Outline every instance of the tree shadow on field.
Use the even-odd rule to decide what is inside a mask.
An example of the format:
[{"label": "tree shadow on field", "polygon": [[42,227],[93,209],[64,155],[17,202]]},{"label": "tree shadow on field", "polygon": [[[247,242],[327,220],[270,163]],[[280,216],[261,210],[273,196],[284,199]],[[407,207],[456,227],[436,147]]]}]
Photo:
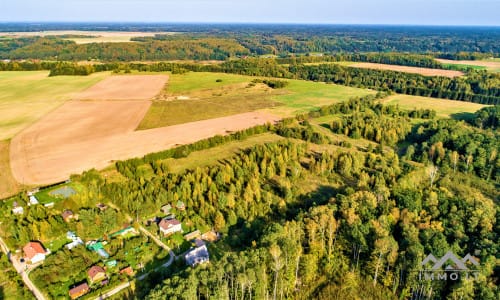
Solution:
[{"label": "tree shadow on field", "polygon": [[451,114],[450,117],[455,120],[462,121],[471,122],[474,120],[475,116],[475,114],[474,113],[463,112],[459,113]]}]

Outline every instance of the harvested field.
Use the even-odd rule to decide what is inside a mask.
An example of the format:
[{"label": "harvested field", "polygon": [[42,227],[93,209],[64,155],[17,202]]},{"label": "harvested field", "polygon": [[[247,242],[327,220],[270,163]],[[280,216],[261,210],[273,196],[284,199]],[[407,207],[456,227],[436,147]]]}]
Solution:
[{"label": "harvested field", "polygon": [[108,76],[109,72],[98,73],[87,76],[64,76],[48,77],[49,71],[8,71],[6,72],[0,72],[0,140],[9,139],[19,132],[26,128],[48,113],[74,97],[78,93],[88,88]]},{"label": "harvested field", "polygon": [[74,98],[77,100],[140,100],[151,99],[157,95],[164,87],[168,80],[168,75],[131,75],[129,76],[111,76],[80,93]]},{"label": "harvested field", "polygon": [[18,192],[21,186],[13,177],[11,171],[9,160],[9,141],[3,140],[5,141],[0,141],[0,199],[2,199]]},{"label": "harvested field", "polygon": [[[11,162],[12,172],[17,181],[32,184],[47,184],[65,180],[72,174],[78,173],[91,168],[104,168],[115,160],[121,160],[139,156],[173,147],[180,144],[187,144],[216,135],[240,130],[260,124],[276,121],[280,118],[270,114],[259,112],[254,112],[160,128],[140,131],[133,131],[149,106],[149,102],[132,101],[128,102],[79,102],[75,101],[48,115],[33,126],[29,128],[13,139],[11,145]],[[74,116],[80,113],[70,106],[83,104],[96,105],[86,113],[87,117],[82,119]],[[72,110],[75,115],[69,115],[63,112]],[[129,118],[133,111],[135,118]],[[104,108],[109,105],[117,106]],[[142,106],[138,108],[133,105]]]},{"label": "harvested field", "polygon": [[0,33],[1,36],[17,38],[31,36],[69,36],[64,39],[71,40],[79,44],[108,42],[106,43],[122,42],[130,42],[132,37],[152,37],[157,34],[168,35],[177,34],[173,32],[144,32],[110,31],[89,31],[67,30],[63,30],[59,31],[54,31],[23,32],[12,32]]},{"label": "harvested field", "polygon": [[[57,170],[57,165],[67,164],[68,169],[78,165],[81,158],[93,156],[93,148],[92,144],[102,138],[133,131],[137,126],[150,106],[150,101],[71,101],[66,103],[58,109],[47,115],[39,121],[13,138],[11,142],[10,153],[11,166],[13,174],[17,181],[23,183],[39,183],[24,173],[36,172],[43,172],[44,165],[54,164],[55,170]],[[64,160],[60,161],[56,158],[72,145],[80,145],[74,154],[78,154],[68,161]],[[51,175],[63,179],[65,177],[59,177],[56,171],[49,171],[55,173]],[[50,157],[50,161],[45,160]]]},{"label": "harvested field", "polygon": [[382,64],[374,63],[367,63],[361,62],[363,63],[357,63],[349,64],[349,67],[363,68],[381,70],[388,70],[401,72],[418,74],[426,76],[437,76],[450,77],[450,78],[462,76],[465,74],[459,71],[450,70],[446,70],[426,68],[413,67],[393,65]]}]

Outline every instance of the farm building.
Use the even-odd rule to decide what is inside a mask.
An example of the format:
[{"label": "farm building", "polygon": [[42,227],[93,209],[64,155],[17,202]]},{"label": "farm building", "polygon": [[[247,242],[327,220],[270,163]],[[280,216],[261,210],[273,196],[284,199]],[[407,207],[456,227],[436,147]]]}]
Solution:
[{"label": "farm building", "polygon": [[162,220],[159,224],[160,230],[164,235],[168,235],[172,234],[176,232],[182,232],[181,222],[176,219],[172,219],[168,220],[166,219],[162,219]]},{"label": "farm building", "polygon": [[71,299],[76,299],[86,294],[91,290],[86,282],[76,286],[69,290],[69,295]]},{"label": "farm building", "polygon": [[23,248],[25,260],[33,264],[40,262],[44,260],[45,260],[46,255],[50,253],[50,251],[46,250],[40,242],[33,241],[35,242],[30,242],[26,245]]}]

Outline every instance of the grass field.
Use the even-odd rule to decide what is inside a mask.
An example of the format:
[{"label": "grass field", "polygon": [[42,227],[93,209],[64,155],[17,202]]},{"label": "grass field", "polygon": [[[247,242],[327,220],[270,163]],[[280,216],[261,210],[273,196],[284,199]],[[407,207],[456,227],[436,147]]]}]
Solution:
[{"label": "grass field", "polygon": [[375,92],[366,90],[329,84],[295,80],[287,80],[290,84],[284,89],[272,89],[263,84],[250,84],[255,77],[216,73],[197,73],[191,72],[183,75],[172,75],[165,89],[153,104],[138,128],[142,130],[225,116],[263,109],[267,111],[284,117],[308,111],[320,106],[346,100],[354,96],[362,96]]},{"label": "grass field", "polygon": [[[175,74],[170,76],[166,92],[167,95],[182,95],[182,93],[218,88],[228,85],[242,83],[248,83],[254,78],[246,76],[219,73],[197,72],[190,72],[181,75]],[[218,78],[222,82],[216,82]]]},{"label": "grass field", "polygon": [[475,70],[487,70],[487,67],[483,66],[472,65],[468,64],[457,64],[443,63],[444,66],[449,67],[454,66],[465,69],[470,68],[474,69]]},{"label": "grass field", "polygon": [[70,99],[77,93],[91,86],[109,75],[109,73],[100,73],[89,76],[66,76],[48,77],[48,71],[35,71],[33,72],[0,72],[0,140],[8,139],[66,101]]},{"label": "grass field", "polygon": [[500,58],[492,58],[494,59],[476,60],[457,60],[437,59],[435,60],[445,65],[454,65],[475,68],[473,69],[480,70],[487,70],[491,72],[496,72],[496,73],[500,72]]},{"label": "grass field", "polygon": [[404,95],[400,95],[398,94],[387,98],[381,101],[384,104],[397,104],[400,108],[407,109],[432,109],[436,111],[438,117],[449,118],[454,114],[467,113],[473,113],[486,106],[481,104],[443,99]]},{"label": "grass field", "polygon": [[0,199],[2,199],[19,192],[21,186],[14,178],[11,172],[10,165],[9,148],[10,142],[6,140],[2,141],[0,139]]},{"label": "grass field", "polygon": [[189,73],[182,75],[172,75],[166,89],[158,96],[139,126],[139,130],[168,126],[238,114],[276,106],[280,104],[271,100],[269,96],[276,92],[262,84],[248,86],[253,78],[244,76],[210,73]]},{"label": "grass field", "polygon": [[307,81],[295,80],[289,80],[289,85],[284,89],[286,92],[280,95],[271,97],[272,99],[285,105],[283,106],[272,109],[273,112],[282,114],[284,116],[288,116],[309,111],[318,107],[344,101],[352,97],[369,95],[377,93],[371,90],[355,88],[338,85]]},{"label": "grass field", "polygon": [[65,186],[71,187],[77,194],[83,192],[85,188],[84,186],[77,182],[70,182],[72,183],[62,185],[47,189],[42,190],[34,195],[36,196],[36,197],[40,203],[41,204],[45,204],[53,202],[55,203],[64,200],[64,198],[62,197],[56,197],[49,194],[53,191]]}]

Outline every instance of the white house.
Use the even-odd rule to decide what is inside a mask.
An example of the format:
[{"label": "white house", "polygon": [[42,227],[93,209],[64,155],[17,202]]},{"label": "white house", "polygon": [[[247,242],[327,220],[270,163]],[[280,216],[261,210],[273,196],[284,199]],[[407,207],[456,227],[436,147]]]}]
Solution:
[{"label": "white house", "polygon": [[83,245],[84,244],[82,240],[78,237],[76,237],[72,242],[65,245],[65,247],[69,250],[70,250],[79,245]]},{"label": "white house", "polygon": [[13,207],[12,212],[15,214],[24,214],[24,210],[22,206],[18,206],[14,208]]},{"label": "white house", "polygon": [[185,256],[186,263],[192,267],[196,266],[196,265],[204,263],[209,261],[209,255],[208,250],[205,245],[201,245],[203,246],[197,247],[189,251]]},{"label": "white house", "polygon": [[39,204],[39,202],[35,196],[34,195],[30,195],[32,196],[29,196],[29,205],[35,205]]},{"label": "white house", "polygon": [[172,219],[168,220],[163,218],[159,224],[160,230],[164,235],[168,235],[172,234],[176,232],[182,232],[181,222],[176,219]]}]

